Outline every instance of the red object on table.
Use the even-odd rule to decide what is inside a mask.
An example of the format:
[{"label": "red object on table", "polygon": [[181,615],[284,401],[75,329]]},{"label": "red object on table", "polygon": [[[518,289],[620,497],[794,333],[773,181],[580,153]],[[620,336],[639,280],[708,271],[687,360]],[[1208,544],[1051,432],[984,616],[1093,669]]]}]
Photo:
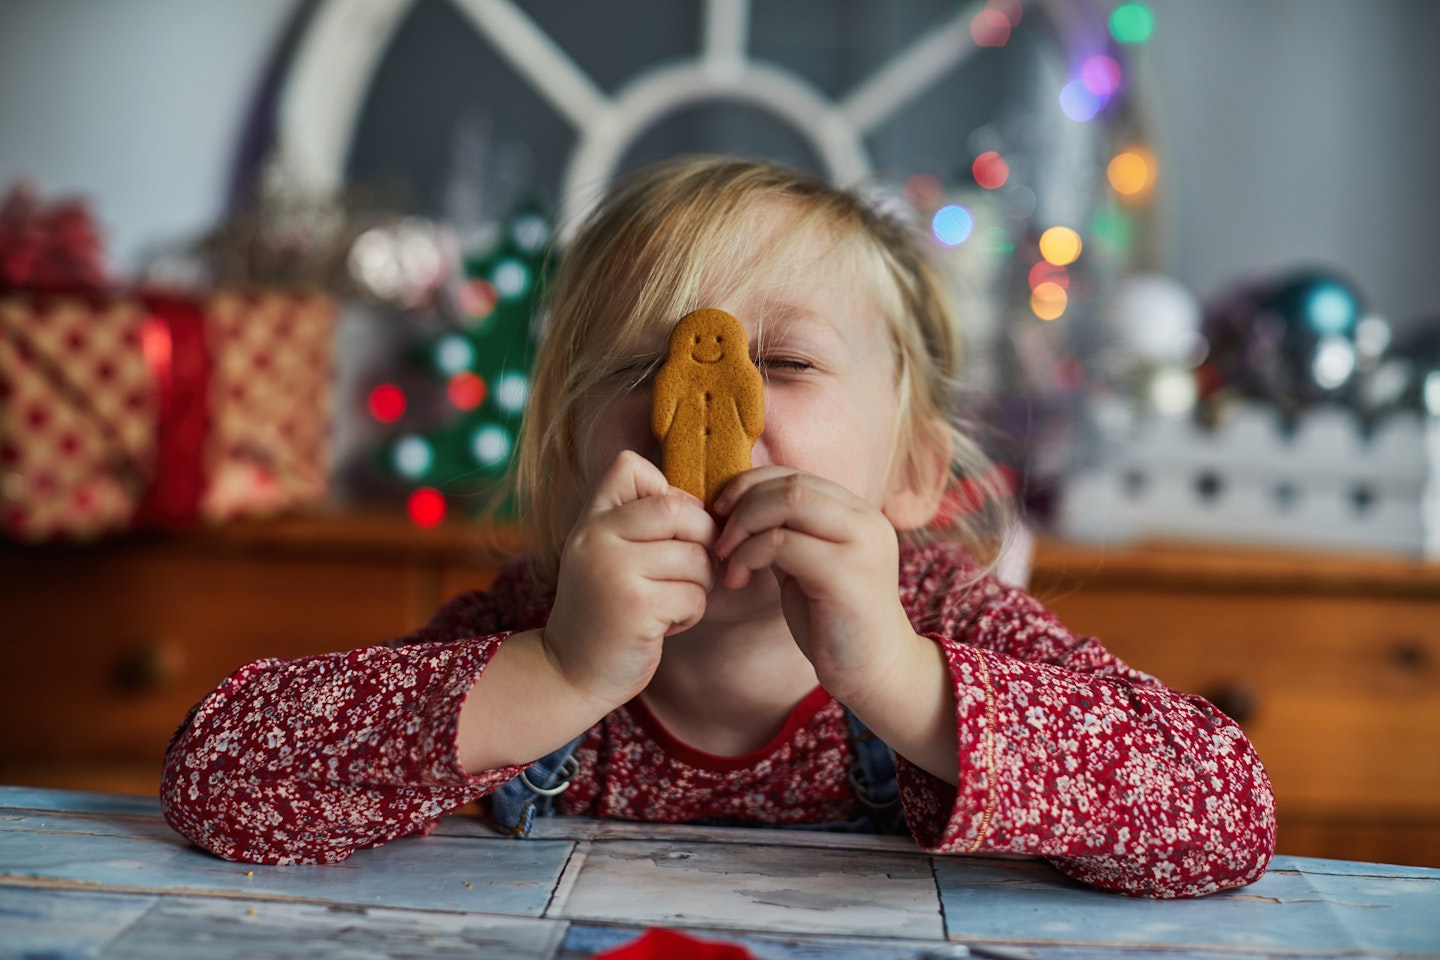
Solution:
[{"label": "red object on table", "polygon": [[755,960],[754,956],[743,947],[736,944],[698,939],[677,931],[660,928],[650,928],[637,939],[621,946],[596,954],[594,960]]}]

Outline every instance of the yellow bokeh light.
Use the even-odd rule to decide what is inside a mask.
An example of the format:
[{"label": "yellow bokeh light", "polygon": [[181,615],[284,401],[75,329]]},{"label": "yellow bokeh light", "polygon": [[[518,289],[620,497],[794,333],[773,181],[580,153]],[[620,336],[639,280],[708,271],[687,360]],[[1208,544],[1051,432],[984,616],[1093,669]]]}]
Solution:
[{"label": "yellow bokeh light", "polygon": [[1065,289],[1057,283],[1051,282],[1045,282],[1037,285],[1032,294],[1030,303],[1032,311],[1039,318],[1047,321],[1056,319],[1064,313],[1068,303],[1068,295]]},{"label": "yellow bokeh light", "polygon": [[1117,193],[1130,198],[1138,198],[1148,193],[1155,180],[1156,167],[1153,155],[1145,148],[1132,147],[1118,154],[1112,159],[1107,168],[1107,176],[1110,183]]},{"label": "yellow bokeh light", "polygon": [[1071,264],[1081,255],[1082,243],[1079,233],[1070,228],[1056,225],[1044,231],[1039,240],[1039,250],[1045,261],[1057,266],[1065,266]]}]

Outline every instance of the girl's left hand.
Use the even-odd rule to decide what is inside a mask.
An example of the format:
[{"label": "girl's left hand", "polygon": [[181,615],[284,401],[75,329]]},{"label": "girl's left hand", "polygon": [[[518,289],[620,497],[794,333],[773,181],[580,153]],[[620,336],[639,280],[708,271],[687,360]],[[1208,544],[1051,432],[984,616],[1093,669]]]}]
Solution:
[{"label": "girl's left hand", "polygon": [[713,549],[723,562],[723,585],[735,590],[744,587],[755,573],[773,569],[780,587],[783,614],[798,645],[814,666],[819,680],[832,695],[846,703],[865,698],[867,689],[889,676],[916,637],[899,600],[897,585],[899,554],[896,532],[881,510],[833,481],[784,467],[769,466],[751,469],[735,478],[716,501],[713,509],[724,525]]}]

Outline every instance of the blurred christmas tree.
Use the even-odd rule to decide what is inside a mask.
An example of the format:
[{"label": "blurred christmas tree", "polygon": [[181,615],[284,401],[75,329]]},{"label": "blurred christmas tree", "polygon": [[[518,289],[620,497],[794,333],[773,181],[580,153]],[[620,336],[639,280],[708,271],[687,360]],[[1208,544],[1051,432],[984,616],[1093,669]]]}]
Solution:
[{"label": "blurred christmas tree", "polygon": [[407,513],[418,526],[437,525],[452,508],[474,515],[490,507],[514,454],[520,421],[527,403],[541,292],[545,282],[552,225],[536,204],[525,204],[504,221],[495,238],[464,258],[464,271],[453,297],[458,322],[416,344],[410,355],[412,377],[376,384],[367,397],[370,416],[394,430],[378,448],[384,472],[408,488]]}]

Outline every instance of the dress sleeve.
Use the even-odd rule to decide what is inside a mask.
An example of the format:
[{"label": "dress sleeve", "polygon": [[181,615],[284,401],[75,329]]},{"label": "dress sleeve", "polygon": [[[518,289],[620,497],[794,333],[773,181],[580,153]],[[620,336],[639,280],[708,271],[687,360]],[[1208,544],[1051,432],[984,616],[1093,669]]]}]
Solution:
[{"label": "dress sleeve", "polygon": [[388,645],[292,660],[266,659],[243,666],[194,708],[171,740],[163,766],[161,800],[167,822],[187,839],[224,858],[266,864],[337,862],[360,850],[402,836],[428,833],[441,815],[487,793],[519,773],[519,766],[469,775],[459,765],[456,744],[460,706],[508,631],[495,630],[494,602],[483,593],[461,597],[442,608],[430,625]]},{"label": "dress sleeve", "polygon": [[[931,623],[930,637],[944,649],[955,687],[959,741],[959,787],[953,787],[900,760],[901,792],[911,828],[921,846],[943,853],[1005,852],[1045,856],[1064,872],[1089,885],[1134,895],[1160,897],[1196,896],[1251,883],[1263,874],[1274,851],[1275,821],[1272,788],[1251,745],[1237,724],[1202,698],[1182,694],[1122,663],[1094,639],[1072,636],[1046,608],[1023,592],[986,578],[968,587],[942,588],[911,608]],[[927,576],[944,580],[953,572],[931,568]]]}]

